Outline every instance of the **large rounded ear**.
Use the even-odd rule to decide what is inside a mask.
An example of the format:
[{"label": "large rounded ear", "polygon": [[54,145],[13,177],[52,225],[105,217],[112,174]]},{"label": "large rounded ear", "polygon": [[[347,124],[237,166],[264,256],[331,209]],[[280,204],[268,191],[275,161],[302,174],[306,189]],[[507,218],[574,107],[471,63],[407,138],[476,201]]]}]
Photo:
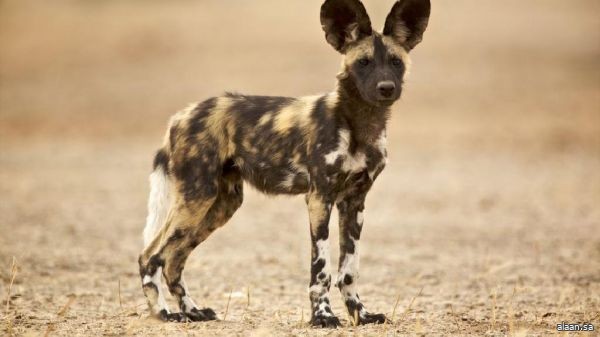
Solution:
[{"label": "large rounded ear", "polygon": [[414,48],[417,44],[421,42],[424,33],[428,24],[430,13],[430,0],[400,0],[395,3],[387,17],[383,32],[384,35],[391,36],[398,43],[402,45],[409,51]]},{"label": "large rounded ear", "polygon": [[335,48],[338,52],[345,53],[349,45],[363,38],[372,34],[371,23],[365,8],[361,2],[357,0],[326,0],[321,7],[320,18],[327,42]]}]

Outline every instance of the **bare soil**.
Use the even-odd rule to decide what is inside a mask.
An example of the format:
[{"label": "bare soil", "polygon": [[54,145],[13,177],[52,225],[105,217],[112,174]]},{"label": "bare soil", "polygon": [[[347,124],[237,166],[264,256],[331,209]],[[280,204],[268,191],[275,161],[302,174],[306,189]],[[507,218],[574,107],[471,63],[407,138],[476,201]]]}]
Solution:
[{"label": "bare soil", "polygon": [[[369,310],[388,314],[392,324],[352,327],[335,288],[331,303],[345,327],[333,331],[308,327],[309,238],[307,214],[302,197],[266,197],[246,187],[245,203],[228,225],[216,232],[191,255],[185,276],[196,301],[213,308],[222,320],[207,323],[165,324],[149,318],[137,270],[152,154],[161,141],[168,116],[189,103],[229,90],[255,94],[304,95],[332,90],[340,57],[325,43],[318,21],[319,3],[299,0],[238,2],[212,1],[52,1],[0,1],[0,319],[0,335],[31,336],[164,336],[401,336],[405,335],[538,336],[558,335],[556,323],[592,322],[600,330],[600,63],[600,3],[592,0],[481,1],[477,0],[434,1],[430,26],[421,45],[413,53],[413,70],[400,103],[396,103],[389,129],[389,164],[367,199],[364,233],[361,242],[361,297]],[[365,1],[375,27],[380,27],[393,1]],[[332,247],[337,245],[337,217],[331,221]]]}]

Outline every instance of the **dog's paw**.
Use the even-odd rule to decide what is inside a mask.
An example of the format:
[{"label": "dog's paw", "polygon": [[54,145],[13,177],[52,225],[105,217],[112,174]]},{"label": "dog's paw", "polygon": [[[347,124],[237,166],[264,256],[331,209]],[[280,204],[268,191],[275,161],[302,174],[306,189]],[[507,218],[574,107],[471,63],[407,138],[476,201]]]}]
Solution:
[{"label": "dog's paw", "polygon": [[382,324],[389,321],[384,314],[377,314],[369,313],[367,312],[359,317],[359,325],[368,324]]},{"label": "dog's paw", "polygon": [[310,323],[313,327],[330,328],[336,328],[341,326],[341,324],[338,318],[334,316],[317,315],[312,317]]},{"label": "dog's paw", "polygon": [[212,309],[208,308],[200,309],[194,308],[190,311],[185,313],[185,314],[190,321],[198,322],[201,321],[206,321],[215,320],[217,319],[216,314]]},{"label": "dog's paw", "polygon": [[159,320],[166,322],[185,322],[189,321],[188,317],[184,314],[180,312],[175,313],[171,313],[164,309],[163,309],[156,315]]}]

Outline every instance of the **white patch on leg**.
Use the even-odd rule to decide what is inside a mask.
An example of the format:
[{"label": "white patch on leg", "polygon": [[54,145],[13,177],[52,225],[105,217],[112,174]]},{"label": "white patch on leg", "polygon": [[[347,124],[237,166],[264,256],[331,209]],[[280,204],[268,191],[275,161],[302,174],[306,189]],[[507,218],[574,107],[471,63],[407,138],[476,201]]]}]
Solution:
[{"label": "white patch on leg", "polygon": [[191,310],[195,308],[197,309],[198,307],[189,294],[189,291],[185,282],[182,275],[180,280],[180,284],[184,290],[185,294],[182,298],[182,300],[184,304],[186,312],[190,312]]},{"label": "white patch on leg", "polygon": [[362,226],[364,219],[363,213],[359,211],[360,212],[357,212],[356,220],[358,225],[361,226]]},{"label": "white patch on leg", "polygon": [[[344,299],[352,299],[357,303],[361,303],[358,297],[357,282],[359,278],[359,246],[358,248],[359,241],[351,238],[354,244],[354,254],[346,254],[339,270],[337,282],[340,286],[340,290]],[[346,274],[352,276],[352,282],[349,286],[344,283],[344,278]],[[363,309],[358,313],[362,318],[367,312]],[[357,215],[357,220],[360,214],[362,218],[362,214],[360,211]]]},{"label": "white patch on leg", "polygon": [[324,301],[319,304],[318,305],[315,311],[316,312],[318,312],[319,316],[330,317],[334,316],[333,314],[328,312],[328,311],[325,309],[331,305]]},{"label": "white patch on leg", "polygon": [[[328,290],[325,286],[326,280],[330,280],[330,276],[329,269],[330,261],[329,240],[318,240],[316,244],[317,248],[317,261],[322,258],[325,262],[323,268],[321,272],[326,274],[326,277],[322,279],[317,278],[317,283],[310,287],[309,291],[319,294],[319,300],[326,298],[328,298]],[[333,316],[333,314],[328,312],[325,308],[330,308],[330,304],[323,300],[315,303],[317,305],[313,309],[314,313],[320,316]]]},{"label": "white patch on leg", "polygon": [[190,296],[186,294],[182,298],[183,303],[184,303],[186,313],[187,312],[191,312],[191,310],[195,308],[197,309],[197,306],[193,300]]},{"label": "white patch on leg", "polygon": [[[322,259],[325,261],[323,268],[321,271],[327,275],[325,279],[329,276],[330,254],[329,247],[329,240],[318,240],[316,244],[317,248],[317,257],[315,261]],[[308,289],[311,292],[321,293],[325,291],[323,285],[323,281],[317,278],[317,282]]]},{"label": "white patch on leg", "polygon": [[143,232],[144,242],[144,247],[147,247],[152,241],[159,230],[165,222],[170,204],[169,199],[169,183],[168,178],[163,169],[159,166],[151,174],[149,178],[150,182],[150,193],[148,203],[148,215],[146,221],[146,225]]},{"label": "white patch on leg", "polygon": [[339,271],[338,282],[347,274],[353,277],[354,281],[351,286],[352,286],[357,282],[355,282],[359,275],[358,271],[359,269],[358,241],[353,239],[354,245],[354,254],[346,254]]},{"label": "white patch on leg", "polygon": [[157,298],[156,308],[152,308],[153,313],[158,313],[163,309],[170,313],[164,294],[164,291],[162,287],[162,267],[158,267],[154,275],[145,275],[142,281],[144,286],[151,283],[156,287],[158,293]]},{"label": "white patch on leg", "polygon": [[329,241],[327,240],[318,240],[316,244],[318,253],[318,258],[326,260],[325,261],[325,266],[328,266],[330,263],[330,254]]}]

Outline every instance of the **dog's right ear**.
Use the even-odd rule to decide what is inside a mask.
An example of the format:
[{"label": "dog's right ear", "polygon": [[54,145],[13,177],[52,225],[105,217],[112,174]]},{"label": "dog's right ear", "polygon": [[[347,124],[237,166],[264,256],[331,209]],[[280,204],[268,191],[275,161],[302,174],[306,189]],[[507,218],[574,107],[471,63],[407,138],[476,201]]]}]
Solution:
[{"label": "dog's right ear", "polygon": [[339,53],[345,53],[348,46],[357,41],[372,34],[371,23],[365,8],[359,0],[326,0],[321,7],[320,18],[327,42],[335,48]]}]

